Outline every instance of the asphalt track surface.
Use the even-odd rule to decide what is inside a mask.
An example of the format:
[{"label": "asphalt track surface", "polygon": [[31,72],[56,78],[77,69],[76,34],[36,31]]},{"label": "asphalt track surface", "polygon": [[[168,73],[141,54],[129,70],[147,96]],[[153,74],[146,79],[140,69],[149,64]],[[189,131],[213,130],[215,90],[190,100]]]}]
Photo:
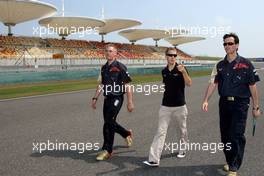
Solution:
[{"label": "asphalt track surface", "polygon": [[[186,158],[182,159],[176,158],[176,151],[172,152],[168,148],[163,151],[160,167],[156,168],[150,168],[143,165],[141,162],[147,159],[149,148],[157,128],[158,112],[161,101],[162,95],[157,93],[147,96],[141,93],[136,93],[134,98],[135,104],[135,109],[133,113],[126,112],[126,100],[118,118],[118,122],[128,129],[132,129],[134,133],[134,145],[130,148],[125,148],[125,141],[116,133],[114,147],[114,155],[110,160],[98,162],[95,159],[98,147],[101,146],[103,137],[102,134],[103,120],[102,113],[102,96],[99,100],[97,110],[92,110],[89,105],[90,101],[94,94],[94,90],[88,90],[79,92],[35,97],[4,101],[0,101],[0,146],[1,150],[0,159],[0,176],[59,176],[78,175],[82,176],[103,175],[118,175],[122,176],[143,175],[157,176],[155,175],[192,176],[222,176],[226,174],[221,170],[222,166],[225,162],[223,152],[218,150],[214,153],[213,146],[210,151],[196,150],[188,151]],[[207,86],[208,77],[202,77],[198,78],[194,78],[192,87],[186,89],[187,104],[189,112],[188,121],[188,128],[190,142],[202,143],[220,143],[218,108],[218,96],[216,91],[210,101],[209,108],[209,112],[206,113],[201,111],[201,104],[204,93]],[[264,131],[263,116],[257,120],[256,136],[252,137],[252,123],[251,108],[250,108],[246,133],[247,141],[245,152],[244,161],[239,173],[242,176],[259,176],[263,175],[264,142],[263,137]],[[94,146],[90,146],[83,154],[81,148],[79,151],[73,150],[47,150],[40,152],[33,147],[41,142],[48,142],[48,140],[53,143],[66,142],[69,144],[73,142],[78,143],[90,143]],[[172,118],[165,143],[177,143],[176,123]],[[258,88],[261,95],[260,106],[263,107],[264,103],[263,99],[264,81],[258,83]],[[260,71],[259,73],[262,80],[264,71]]]}]

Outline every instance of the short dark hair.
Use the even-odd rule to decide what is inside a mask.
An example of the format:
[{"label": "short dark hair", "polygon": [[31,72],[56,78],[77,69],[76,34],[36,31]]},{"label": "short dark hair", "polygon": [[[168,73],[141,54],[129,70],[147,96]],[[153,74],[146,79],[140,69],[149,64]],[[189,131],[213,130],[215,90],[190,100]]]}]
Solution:
[{"label": "short dark hair", "polygon": [[233,33],[228,33],[230,34],[226,34],[223,36],[223,40],[227,39],[225,38],[233,37],[234,38],[235,44],[239,44],[239,36],[238,38],[237,34]]}]

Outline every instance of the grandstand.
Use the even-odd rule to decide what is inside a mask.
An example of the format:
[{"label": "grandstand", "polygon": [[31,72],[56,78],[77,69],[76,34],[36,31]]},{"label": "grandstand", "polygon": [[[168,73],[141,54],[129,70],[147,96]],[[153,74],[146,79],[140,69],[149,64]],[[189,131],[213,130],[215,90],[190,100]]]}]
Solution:
[{"label": "grandstand", "polygon": [[[69,17],[61,16],[52,16],[57,10],[56,6],[38,1],[0,1],[0,7],[5,10],[0,12],[0,21],[8,27],[8,36],[0,35],[0,66],[43,66],[50,66],[64,64],[80,66],[78,65],[96,66],[105,62],[104,57],[104,53],[105,45],[112,42],[105,43],[103,36],[113,32],[120,31],[119,34],[127,39],[134,44],[122,43],[114,43],[117,47],[119,52],[118,59],[122,59],[124,63],[136,65],[157,64],[165,64],[164,53],[167,47],[159,47],[157,44],[158,40],[164,39],[169,36],[167,32],[163,30],[149,29],[127,29],[143,24],[139,21],[130,19],[101,19],[101,20],[88,17],[79,17],[73,16]],[[39,24],[42,26],[53,26],[70,28],[73,27],[77,28],[83,25],[85,26],[98,27],[99,35],[102,35],[102,41],[72,40],[67,40],[66,37],[72,33],[67,33],[58,30],[58,35],[62,37],[62,39],[52,38],[45,38],[25,36],[14,36],[11,32],[11,27],[19,23],[39,19]],[[134,43],[139,40],[147,39],[150,38],[157,42],[155,46],[143,45],[135,45]],[[178,49],[178,59],[187,60],[192,60],[192,56]],[[28,13],[23,13],[23,15],[17,15],[16,11],[23,12],[27,9]],[[185,43],[184,41],[179,44]]]},{"label": "grandstand", "polygon": [[[104,50],[106,43],[96,41],[74,40],[64,40],[52,38],[43,39],[38,37],[27,37],[5,36],[0,36],[0,41],[1,47],[0,54],[1,64],[4,64],[3,60],[6,60],[5,65],[11,65],[17,60],[23,57],[29,61],[30,64],[30,60],[34,59],[34,61],[39,59],[41,60],[45,59],[47,65],[52,65],[53,55],[59,53],[63,53],[64,59],[79,60],[91,59],[95,60],[99,60],[104,58]],[[164,55],[165,47],[158,47],[143,45],[134,45],[118,43],[113,43],[118,47],[119,51],[119,59],[146,60],[164,60]],[[191,56],[178,49],[178,54],[180,59],[189,60],[191,59]]]}]

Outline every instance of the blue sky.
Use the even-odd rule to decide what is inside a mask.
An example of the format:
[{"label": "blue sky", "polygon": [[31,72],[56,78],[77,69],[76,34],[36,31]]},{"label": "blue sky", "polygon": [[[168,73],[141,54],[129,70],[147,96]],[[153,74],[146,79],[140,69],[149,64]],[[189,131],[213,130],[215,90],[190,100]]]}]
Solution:
[{"label": "blue sky", "polygon": [[[237,33],[240,38],[240,45],[239,54],[248,57],[264,57],[264,52],[262,42],[264,38],[264,17],[263,13],[264,1],[260,0],[249,1],[247,0],[224,0],[220,1],[204,0],[187,0],[183,1],[171,0],[136,0],[132,1],[124,0],[65,0],[65,16],[84,16],[96,18],[101,18],[101,10],[103,6],[105,10],[105,18],[122,18],[137,19],[144,24],[136,28],[157,28],[161,29],[168,28],[173,28],[181,26],[189,27],[198,27],[204,29],[213,29],[221,27],[226,28],[225,32],[230,31]],[[193,35],[206,37],[206,40],[183,45],[178,47],[188,53],[195,55],[224,56],[225,53],[222,46],[222,33],[214,34],[207,34],[203,32],[200,34],[193,34]],[[35,21],[18,24],[13,30],[14,35],[23,35],[32,36],[33,32],[33,26],[38,27],[37,19]],[[116,33],[111,33],[104,38],[108,41],[127,43],[128,41],[120,36]],[[61,11],[61,0],[41,0],[53,4],[58,8],[59,14]],[[100,41],[100,36],[94,35],[89,35],[81,39],[96,40]],[[136,43],[152,45],[155,44],[150,38]],[[4,34],[8,33],[6,28],[1,22],[0,27],[0,33]],[[165,46],[170,46],[166,41],[160,41],[159,44]],[[69,38],[78,38],[78,36],[73,35]]]}]

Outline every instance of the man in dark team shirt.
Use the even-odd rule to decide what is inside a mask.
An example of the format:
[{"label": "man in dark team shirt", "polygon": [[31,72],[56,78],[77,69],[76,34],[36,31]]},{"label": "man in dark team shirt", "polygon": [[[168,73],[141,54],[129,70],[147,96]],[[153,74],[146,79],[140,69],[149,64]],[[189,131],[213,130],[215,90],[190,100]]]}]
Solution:
[{"label": "man in dark team shirt", "polygon": [[[150,149],[148,161],[144,161],[145,164],[151,166],[159,166],[161,154],[164,146],[167,131],[170,120],[172,119],[177,121],[180,139],[180,143],[187,144],[188,140],[187,131],[187,127],[186,123],[187,119],[187,109],[185,99],[185,92],[184,94],[185,85],[191,86],[192,82],[185,67],[183,65],[176,63],[177,51],[175,48],[169,48],[165,51],[167,62],[167,66],[162,71],[163,82],[165,85],[165,90],[161,106],[159,112],[159,120],[158,129],[151,146]],[[186,151],[184,150],[180,150],[176,157],[183,158],[185,157]]]},{"label": "man in dark team shirt", "polygon": [[[208,111],[208,101],[217,86],[220,97],[219,104],[220,125],[221,141],[225,145],[224,152],[227,164],[224,165],[223,170],[228,172],[227,176],[236,176],[239,169],[242,163],[246,141],[246,139],[244,135],[246,126],[247,116],[250,100],[252,96],[253,104],[252,114],[255,118],[260,116],[258,94],[256,82],[260,81],[258,74],[250,61],[237,54],[239,43],[239,39],[237,35],[233,33],[230,33],[223,36],[224,43],[223,43],[226,54],[225,58],[217,63],[215,68],[212,71],[210,83],[207,89],[202,106],[203,111]],[[227,148],[227,144],[231,144],[231,146]]]},{"label": "man in dark team shirt", "polygon": [[122,106],[124,98],[123,94],[127,93],[127,108],[130,113],[134,108],[132,95],[132,91],[128,83],[132,81],[128,73],[125,65],[120,62],[116,60],[117,56],[117,48],[111,44],[106,45],[106,55],[107,63],[101,67],[101,72],[99,82],[95,95],[92,99],[91,107],[96,110],[96,105],[98,98],[103,90],[104,100],[103,112],[104,120],[103,133],[104,139],[104,143],[102,148],[102,152],[99,153],[96,158],[98,160],[106,160],[110,158],[112,154],[115,133],[120,134],[124,138],[129,148],[132,144],[132,130],[127,130],[120,125],[116,121],[117,116]]}]

